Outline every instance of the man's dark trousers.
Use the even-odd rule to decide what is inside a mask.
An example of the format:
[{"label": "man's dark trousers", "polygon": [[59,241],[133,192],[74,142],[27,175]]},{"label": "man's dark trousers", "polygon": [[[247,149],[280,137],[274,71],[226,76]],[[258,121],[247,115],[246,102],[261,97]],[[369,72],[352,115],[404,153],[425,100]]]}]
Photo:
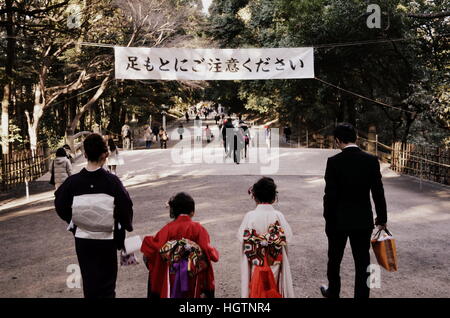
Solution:
[{"label": "man's dark trousers", "polygon": [[340,277],[340,266],[343,256],[348,237],[349,238],[355,265],[355,281],[354,298],[369,298],[370,289],[367,283],[370,274],[367,270],[370,263],[370,256],[369,252],[370,248],[370,242],[372,230],[341,230],[327,229],[326,232],[328,239],[328,256],[327,275],[329,283],[328,292],[331,298],[339,298],[341,284]]}]

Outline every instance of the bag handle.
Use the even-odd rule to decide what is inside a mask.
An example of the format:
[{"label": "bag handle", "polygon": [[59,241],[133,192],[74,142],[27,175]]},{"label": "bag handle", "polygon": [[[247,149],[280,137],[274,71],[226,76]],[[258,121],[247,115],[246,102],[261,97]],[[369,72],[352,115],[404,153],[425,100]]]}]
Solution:
[{"label": "bag handle", "polygon": [[392,236],[391,232],[387,229],[387,226],[386,228],[382,230],[383,229],[379,229],[374,235],[373,238],[377,239],[377,241],[380,236],[382,231],[384,231],[388,236]]}]

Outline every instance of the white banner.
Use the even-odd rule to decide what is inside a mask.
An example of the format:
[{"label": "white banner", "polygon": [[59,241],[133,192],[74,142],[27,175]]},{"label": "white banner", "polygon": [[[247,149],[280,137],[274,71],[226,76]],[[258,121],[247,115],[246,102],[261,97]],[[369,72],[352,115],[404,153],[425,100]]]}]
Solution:
[{"label": "white banner", "polygon": [[149,48],[115,47],[115,79],[146,79],[169,80],[249,80],[262,79],[289,79],[314,78],[314,51],[312,47],[306,48],[273,48],[231,49],[195,49],[173,48]]}]

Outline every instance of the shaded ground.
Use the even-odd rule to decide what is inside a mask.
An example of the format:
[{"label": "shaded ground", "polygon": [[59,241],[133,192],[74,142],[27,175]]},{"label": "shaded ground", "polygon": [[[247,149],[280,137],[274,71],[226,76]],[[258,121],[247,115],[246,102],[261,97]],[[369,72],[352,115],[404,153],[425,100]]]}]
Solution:
[{"label": "shaded ground", "polygon": [[[258,164],[244,163],[238,166],[228,161],[224,164],[174,164],[171,160],[171,150],[152,149],[123,152],[126,165],[118,168],[119,174],[133,199],[135,212],[135,230],[131,235],[144,235],[154,233],[170,220],[165,203],[172,194],[182,190],[190,193],[196,201],[196,220],[204,224],[210,234],[212,243],[220,252],[220,260],[215,266],[217,297],[236,297],[240,296],[239,247],[235,235],[244,214],[253,208],[254,204],[247,194],[248,187],[257,180],[260,173]],[[406,177],[399,177],[384,167],[383,172],[388,208],[389,226],[398,242],[399,271],[395,273],[381,272],[381,289],[372,290],[372,297],[447,297],[450,290],[449,260],[450,194],[448,188],[428,184],[420,191],[416,180]],[[0,297],[82,297],[82,289],[68,289],[65,282],[69,275],[66,271],[68,265],[77,263],[72,235],[65,230],[66,226],[54,213],[52,190],[32,196],[32,203],[16,200],[0,205]],[[283,212],[293,228],[295,240],[289,250],[296,297],[320,297],[319,285],[326,282],[326,240],[322,215],[323,173],[327,157],[333,154],[335,150],[301,149],[280,149],[280,168],[273,176],[279,187],[279,202],[275,207]],[[141,264],[134,267],[123,267],[118,270],[117,297],[145,297],[147,273]],[[353,297],[353,263],[350,251],[347,247],[342,266],[342,297]],[[210,147],[221,146],[213,143]]]}]

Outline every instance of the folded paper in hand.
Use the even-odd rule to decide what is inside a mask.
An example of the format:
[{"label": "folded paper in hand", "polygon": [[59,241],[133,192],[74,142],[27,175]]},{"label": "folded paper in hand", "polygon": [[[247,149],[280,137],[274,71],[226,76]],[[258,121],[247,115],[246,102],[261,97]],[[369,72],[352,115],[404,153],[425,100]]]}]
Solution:
[{"label": "folded paper in hand", "polygon": [[131,254],[135,252],[139,252],[141,248],[142,243],[142,239],[137,235],[138,236],[133,236],[129,238],[125,239],[124,246],[125,244],[125,250],[127,255]]}]

